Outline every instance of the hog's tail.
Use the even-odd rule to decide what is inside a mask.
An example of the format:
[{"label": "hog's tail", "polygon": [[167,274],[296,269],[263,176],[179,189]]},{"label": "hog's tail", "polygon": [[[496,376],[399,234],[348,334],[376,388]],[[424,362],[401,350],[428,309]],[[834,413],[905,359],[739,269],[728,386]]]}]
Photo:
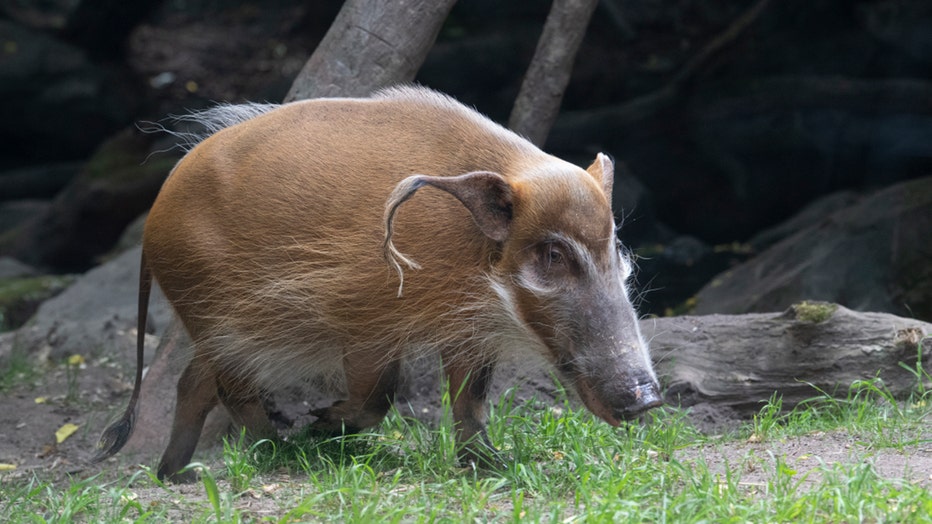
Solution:
[{"label": "hog's tail", "polygon": [[127,442],[133,431],[136,416],[137,404],[140,393],[144,363],[144,347],[149,300],[151,291],[152,275],[146,260],[145,251],[141,254],[138,304],[136,370],[133,390],[127,407],[121,417],[105,429],[97,444],[98,453],[91,459],[92,463],[99,462],[117,453]]}]

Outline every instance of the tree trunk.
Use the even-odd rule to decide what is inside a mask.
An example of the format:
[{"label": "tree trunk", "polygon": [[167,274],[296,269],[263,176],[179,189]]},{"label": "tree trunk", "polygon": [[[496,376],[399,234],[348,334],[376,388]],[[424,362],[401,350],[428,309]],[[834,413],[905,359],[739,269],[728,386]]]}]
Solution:
[{"label": "tree trunk", "polygon": [[412,81],[432,46],[449,11],[456,0],[410,0],[386,2],[373,2],[369,0],[347,0],[326,35],[298,75],[285,99],[285,102],[318,97],[353,97],[366,96],[380,88]]},{"label": "tree trunk", "polygon": [[569,81],[575,58],[598,0],[554,0],[546,21],[533,58],[524,79],[509,120],[509,127],[540,147],[544,144],[558,113],[566,87]]},{"label": "tree trunk", "polygon": [[[854,381],[880,378],[888,391],[898,397],[907,396],[919,383],[915,372],[918,358],[928,374],[932,360],[932,324],[883,313],[856,312],[833,304],[804,302],[791,306],[785,313],[672,317],[641,321],[643,334],[650,342],[652,354],[669,403],[688,406],[703,402],[730,408],[745,416],[756,413],[774,393],[782,396],[784,408],[790,408],[802,401],[819,395],[819,390],[843,398]],[[930,385],[926,374],[926,388]]]}]

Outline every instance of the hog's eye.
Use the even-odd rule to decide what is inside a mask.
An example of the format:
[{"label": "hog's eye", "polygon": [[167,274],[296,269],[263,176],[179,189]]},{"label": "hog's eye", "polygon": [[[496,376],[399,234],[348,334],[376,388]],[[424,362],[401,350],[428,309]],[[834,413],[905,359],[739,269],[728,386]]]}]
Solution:
[{"label": "hog's eye", "polygon": [[570,246],[559,240],[546,239],[533,246],[533,256],[528,259],[528,263],[522,272],[523,281],[530,283],[530,287],[537,289],[555,289],[570,285],[575,277],[579,275],[579,267],[575,253]]},{"label": "hog's eye", "polygon": [[542,265],[542,269],[551,274],[568,270],[573,271],[575,267],[574,259],[571,252],[566,245],[559,241],[543,242],[539,247],[539,259]]},{"label": "hog's eye", "polygon": [[566,261],[565,255],[561,247],[555,244],[548,244],[546,251],[546,260],[548,267],[560,265],[565,265]]}]

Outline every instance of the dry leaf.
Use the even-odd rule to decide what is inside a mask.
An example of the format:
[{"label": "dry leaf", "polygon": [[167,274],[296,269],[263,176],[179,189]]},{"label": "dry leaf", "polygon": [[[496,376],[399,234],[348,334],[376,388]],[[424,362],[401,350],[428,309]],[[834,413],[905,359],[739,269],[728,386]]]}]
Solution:
[{"label": "dry leaf", "polygon": [[66,423],[56,431],[55,435],[56,437],[56,442],[60,444],[74,433],[75,433],[80,426],[70,423]]},{"label": "dry leaf", "polygon": [[49,397],[41,396],[43,397],[38,397],[34,400],[36,404],[43,404],[47,402],[48,398]]}]

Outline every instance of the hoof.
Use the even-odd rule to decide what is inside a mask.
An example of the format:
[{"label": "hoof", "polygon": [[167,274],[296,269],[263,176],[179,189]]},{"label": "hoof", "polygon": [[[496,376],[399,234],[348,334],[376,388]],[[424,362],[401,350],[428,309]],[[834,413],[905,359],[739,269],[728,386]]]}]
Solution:
[{"label": "hoof", "polygon": [[199,477],[198,473],[193,468],[189,469],[183,469],[180,471],[171,472],[169,468],[164,465],[160,465],[157,475],[158,480],[168,483],[179,484],[189,484],[197,481]]},{"label": "hoof", "polygon": [[471,441],[464,445],[458,456],[461,466],[466,467],[473,467],[492,470],[499,470],[507,468],[507,464],[512,461],[508,455],[495,448],[484,434],[482,436]]}]

